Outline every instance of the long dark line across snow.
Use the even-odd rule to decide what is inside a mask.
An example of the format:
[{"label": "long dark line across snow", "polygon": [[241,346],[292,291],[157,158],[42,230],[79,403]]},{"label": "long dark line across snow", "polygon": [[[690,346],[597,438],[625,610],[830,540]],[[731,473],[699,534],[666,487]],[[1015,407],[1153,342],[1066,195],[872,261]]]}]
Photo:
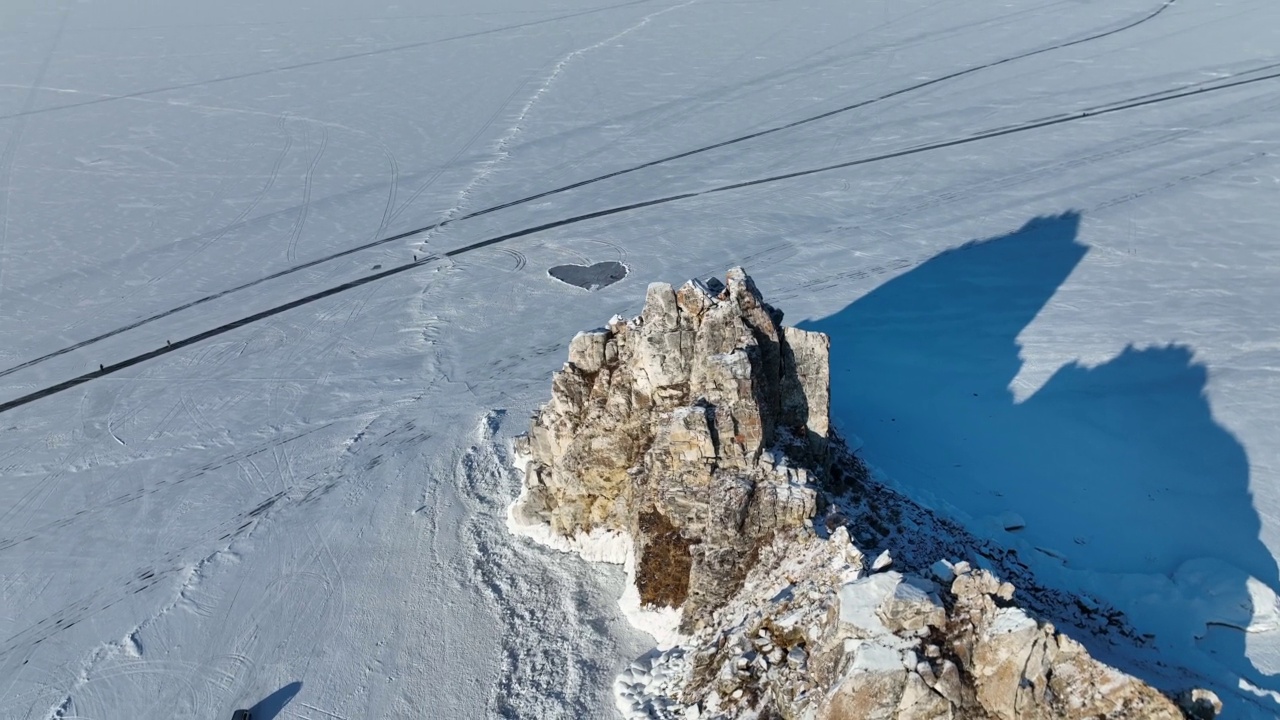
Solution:
[{"label": "long dark line across snow", "polygon": [[[406,231],[311,260],[157,313],[0,371],[2,377],[189,309],[291,274],[382,245],[406,239],[462,221],[475,218],[649,168],[813,123],[990,68],[1107,37],[1134,28],[1155,18],[1174,4],[1177,0],[1165,0],[1158,8],[1144,16],[1119,27],[1073,40],[1013,55],[994,61],[973,66],[914,84],[871,98],[805,118],[653,160],[496,205],[453,218]],[[162,91],[154,90],[121,97],[132,97]],[[281,69],[309,66],[317,63],[305,63]],[[248,74],[217,80],[236,79],[253,75]],[[343,58],[361,56],[373,53],[363,53]]]},{"label": "long dark line across snow", "polygon": [[1248,79],[1173,93],[1158,97],[1143,96],[1142,100],[1116,103],[991,131],[825,166],[726,185],[706,190],[669,196],[582,214],[487,239],[351,281],[245,317],[147,352],[0,404],[0,414],[101,377],[295,308],[379,280],[408,271],[443,257],[453,257],[513,239],[572,224],[653,206],[851,167],[947,148],[1085,119],[1280,78],[1278,72]]}]

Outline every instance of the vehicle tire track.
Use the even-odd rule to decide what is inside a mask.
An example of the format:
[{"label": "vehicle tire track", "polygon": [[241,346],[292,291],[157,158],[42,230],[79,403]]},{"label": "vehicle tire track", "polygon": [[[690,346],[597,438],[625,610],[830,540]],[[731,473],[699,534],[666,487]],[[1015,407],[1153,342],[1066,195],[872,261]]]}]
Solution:
[{"label": "vehicle tire track", "polygon": [[622,264],[626,264],[628,257],[628,253],[625,247],[619,243],[605,239],[599,238],[591,238],[590,241],[612,249],[617,255],[617,261]]},{"label": "vehicle tire track", "polygon": [[68,466],[80,461],[86,454],[88,450],[80,449],[65,457],[62,464],[39,481],[34,483],[0,518],[0,527],[8,528],[8,532],[26,532],[33,517],[56,492],[61,481],[68,473]]},{"label": "vehicle tire track", "polygon": [[[197,547],[193,544],[171,549],[147,566],[133,571],[125,578],[118,578],[107,585],[72,600],[0,642],[0,666],[18,654],[27,655],[39,644],[89,618],[175,575],[185,574],[189,576],[183,583],[184,587],[198,571],[200,563],[194,568],[185,561],[184,555]],[[247,512],[241,513],[215,526],[212,532],[223,532],[218,541],[231,540],[251,530],[257,517],[284,495],[269,497],[264,503]]]},{"label": "vehicle tire track", "polygon": [[1188,128],[1167,132],[1162,132],[1141,141],[1080,156],[1030,170],[1019,172],[978,183],[964,185],[944,192],[932,193],[918,201],[869,214],[866,221],[857,225],[840,225],[833,229],[837,231],[857,229],[867,222],[882,222],[901,218],[978,195],[987,195],[1003,189],[1016,186],[1044,176],[1056,176],[1103,161],[1115,159],[1160,146],[1194,134],[1198,130]]},{"label": "vehicle tire track", "polygon": [[228,82],[320,66],[350,60],[376,56],[456,41],[527,28],[646,3],[651,0],[629,0],[618,4],[589,9],[551,18],[446,37],[337,56],[209,79],[173,85],[55,106],[24,110],[6,115],[0,115],[0,120],[4,120],[136,98],[179,90],[196,88],[218,83]]},{"label": "vehicle tire track", "polygon": [[247,206],[230,222],[214,234],[204,239],[198,244],[197,248],[172,266],[147,281],[149,285],[163,279],[228,234],[234,229],[240,227],[245,220],[263,201],[277,181],[283,164],[293,144],[293,138],[287,127],[288,113],[280,115],[278,123],[280,132],[284,135],[285,141],[269,172],[268,178],[251,203]]},{"label": "vehicle tire track", "polygon": [[[877,26],[873,26],[811,53],[801,60],[815,59],[809,62],[799,62],[792,68],[759,76],[748,83],[718,88],[699,98],[699,104],[715,106],[734,100],[745,98],[749,93],[745,90],[753,84],[762,84],[767,88],[786,83],[791,77],[801,77],[808,71],[826,66],[833,59],[820,57],[826,52],[864,36],[874,36],[877,31],[891,26],[906,17],[944,3],[939,2]],[[1050,7],[1063,4],[1069,0],[1059,0],[1045,5],[1001,15],[997,18],[978,21],[904,38],[892,44],[867,46],[856,53],[837,58],[846,60],[853,57],[874,56],[888,52],[898,52],[913,46],[959,35],[964,31],[1004,24],[1016,17],[1028,14],[1042,13]],[[645,130],[661,121],[690,112],[688,105],[673,100],[643,111],[650,116],[635,128],[634,132]],[[589,159],[605,154],[609,149],[604,148],[547,169],[546,175],[558,177]],[[757,121],[757,125],[774,122],[783,115],[776,115]],[[832,97],[840,97],[849,93],[843,93]],[[796,112],[793,107],[786,112]],[[818,103],[810,103],[806,108]]]},{"label": "vehicle tire track", "polygon": [[524,254],[515,249],[507,248],[503,248],[503,252],[511,256],[515,260],[515,264],[511,271],[512,272],[518,272],[524,269],[527,264],[527,260]]},{"label": "vehicle tire track", "polygon": [[389,222],[393,222],[414,202],[433,185],[446,170],[454,166],[462,155],[473,147],[488,129],[492,126],[525,86],[523,83],[516,86],[508,96],[479,128],[471,136],[466,143],[453,154],[449,160],[439,166],[423,185],[419,188],[398,208],[392,214]]},{"label": "vehicle tire track", "polygon": [[[882,261],[876,264],[828,274],[796,279],[778,298],[783,300],[814,292],[819,292],[851,282],[870,279],[920,265],[933,257],[934,253],[925,253],[910,257],[900,257]],[[1166,190],[1246,165],[1266,155],[1256,152],[1201,172],[1184,174],[1174,179],[1101,202],[1085,211],[1089,214],[1160,191]],[[1021,173],[994,183],[994,187],[1025,182],[1032,173]],[[962,199],[970,193],[955,193],[955,200]],[[1047,169],[1033,173],[1052,175],[1054,171]],[[1144,148],[1157,146],[1161,142],[1143,143]],[[842,226],[833,230],[849,230],[855,227]],[[984,194],[983,189],[975,189],[973,194]],[[952,252],[963,252],[966,247],[959,247]],[[895,213],[892,217],[908,213]],[[1021,178],[1016,183],[1013,178]]]},{"label": "vehicle tire track", "polygon": [[[266,182],[250,204],[231,221],[216,231],[198,236],[199,240],[196,248],[164,270],[148,279],[146,283],[128,292],[120,298],[121,301],[131,298],[149,287],[162,280],[203,252],[232,231],[244,226],[246,218],[261,204],[278,179],[281,168],[293,144],[293,139],[286,126],[288,112],[279,116],[280,131],[285,135],[285,145],[277,156]],[[96,317],[82,317],[64,328],[64,332],[75,328]]]},{"label": "vehicle tire track", "polygon": [[383,234],[391,221],[395,206],[400,178],[400,172],[397,159],[385,143],[380,143],[389,165],[391,178],[389,183],[387,200],[382,217],[379,225],[372,235],[373,240]]},{"label": "vehicle tire track", "polygon": [[233,321],[162,347],[127,359],[0,404],[0,414],[104,376],[301,306],[444,259],[449,259],[514,239],[561,227],[641,209],[815,175],[841,169],[846,169],[1080,121],[1158,104],[1251,85],[1280,78],[1278,72],[1241,80],[1174,92],[1138,101],[1118,101],[1088,109],[1055,115],[998,130],[983,131],[842,162],[622,205],[582,214],[526,228],[473,243],[359,278]]},{"label": "vehicle tire track", "polygon": [[1077,39],[1010,56],[994,61],[977,65],[917,83],[868,99],[805,118],[661,158],[501,204],[457,218],[464,220],[533,201],[665,163],[722,148],[810,124],[854,110],[872,105],[954,79],[1009,63],[1104,38],[1126,31],[1151,21],[1174,5],[1177,0],[1165,0],[1154,11],[1136,20],[1116,28]]},{"label": "vehicle tire track", "polygon": [[444,212],[442,224],[455,219],[462,213],[474,191],[486,183],[502,164],[509,159],[512,146],[523,133],[529,116],[567,68],[576,60],[599,48],[605,47],[646,26],[655,18],[670,12],[689,6],[699,0],[688,0],[646,15],[634,24],[604,39],[587,46],[571,51],[555,63],[551,70],[525,103],[508,128],[494,143],[491,158],[481,163],[475,175],[459,192],[452,207]]},{"label": "vehicle tire track", "polygon": [[71,515],[46,522],[30,529],[24,528],[15,535],[12,528],[5,527],[8,537],[0,537],[0,553],[36,539],[46,532],[71,525],[76,522],[91,521],[103,511],[123,506],[203,476],[216,470],[239,463],[264,453],[272,452],[276,448],[332,426],[332,421],[288,436],[278,440],[274,439],[256,447],[208,462],[198,468],[182,473],[170,478],[162,479],[144,487],[132,489],[104,500],[91,507],[79,510]]},{"label": "vehicle tire track", "polygon": [[288,113],[281,115],[278,123],[280,132],[284,135],[285,139],[284,145],[275,159],[267,180],[252,202],[234,219],[214,235],[204,240],[195,251],[173,268],[167,271],[164,275],[176,268],[224,237],[233,229],[239,227],[245,220],[262,202],[278,180],[282,166],[292,147],[293,138],[287,127]]},{"label": "vehicle tire track", "polygon": [[772,265],[777,264],[796,255],[798,251],[792,242],[786,241],[770,246],[741,257],[736,264],[741,266],[762,265]]},{"label": "vehicle tire track", "polygon": [[[296,248],[304,227],[311,203],[311,196],[315,171],[326,150],[328,142],[328,133],[326,127],[321,124],[320,129],[321,136],[320,145],[304,177],[302,204],[289,241],[286,256],[290,262],[296,262]],[[304,143],[308,142],[307,138],[308,134],[304,128]]]},{"label": "vehicle tire track", "polygon": [[1088,211],[1094,213],[1153,194],[1157,192],[1163,191],[1249,164],[1261,158],[1269,156],[1264,152],[1253,152],[1244,157],[1217,167],[1197,173],[1189,173],[1156,185],[1146,187],[1100,203]]},{"label": "vehicle tire track", "polygon": [[[285,276],[337,259],[379,246],[437,230],[453,223],[471,219],[677,160],[744,142],[811,123],[868,106],[949,80],[996,66],[1114,35],[1151,21],[1174,5],[1177,0],[1164,0],[1161,5],[1149,14],[1122,26],[1074,40],[1007,57],[1000,60],[978,65],[915,84],[869,99],[799,120],[643,163],[513,200],[453,218],[447,218],[425,226],[403,232],[311,260],[219,292],[204,296],[174,308],[146,317],[127,325],[32,359],[0,371],[1,377],[183,311]],[[425,190],[425,186],[408,199],[392,217],[392,221]]]},{"label": "vehicle tire track", "polygon": [[[74,708],[75,699],[93,683],[144,671],[155,661],[141,661],[111,668],[97,675],[97,668],[105,662],[137,648],[139,634],[174,610],[192,603],[188,592],[205,579],[206,571],[240,539],[248,535],[284,500],[289,500],[286,490],[269,496],[251,509],[236,514],[211,528],[209,535],[166,553],[157,560],[64,606],[11,636],[0,644],[0,665],[9,664],[17,657],[30,657],[38,645],[88,619],[166,580],[178,580],[171,599],[127,632],[124,640],[102,643],[95,647],[67,683],[69,687],[60,706]],[[178,674],[178,680],[185,683],[194,703],[198,701],[196,682],[210,673],[193,672],[190,677]],[[312,602],[323,593],[323,605],[328,606],[328,580],[319,577],[327,592],[305,594],[304,604]],[[298,571],[275,578],[271,588],[289,578],[318,575],[310,572]],[[184,663],[189,670],[204,670],[193,663]],[[223,533],[211,544],[207,538],[218,532]],[[174,695],[170,694],[169,707],[175,706]],[[275,600],[269,592],[264,601]],[[193,552],[200,559],[192,563]]]},{"label": "vehicle tire track", "polygon": [[[3,151],[0,155],[0,175],[3,179],[0,183],[0,301],[3,298],[5,279],[9,263],[8,238],[11,198],[13,187],[13,165],[27,125],[26,115],[22,115],[17,121],[12,129]],[[66,2],[63,7],[56,30],[34,78],[26,93],[23,104],[22,113],[30,112],[35,102],[39,90],[42,86],[53,57],[62,41],[73,2]],[[4,305],[0,302],[0,312]]]}]

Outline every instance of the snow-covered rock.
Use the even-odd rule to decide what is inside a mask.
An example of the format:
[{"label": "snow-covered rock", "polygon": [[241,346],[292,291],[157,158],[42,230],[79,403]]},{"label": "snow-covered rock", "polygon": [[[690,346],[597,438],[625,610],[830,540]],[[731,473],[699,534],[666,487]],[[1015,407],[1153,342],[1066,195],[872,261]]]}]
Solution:
[{"label": "snow-covered rock", "polygon": [[554,376],[552,398],[539,412],[517,450],[525,457],[525,489],[511,513],[514,525],[543,528],[549,544],[573,549],[582,544],[574,538],[624,535],[631,539],[639,606],[681,609],[683,629],[693,630],[737,590],[760,544],[778,530],[801,526],[815,515],[817,495],[810,481],[826,464],[828,421],[827,337],[781,326],[781,313],[764,303],[752,280],[740,269],[732,269],[723,285],[689,282],[677,290],[662,282],[649,285],[642,314],[630,321],[614,318],[605,329],[577,334],[569,345],[569,362]]},{"label": "snow-covered rock", "polygon": [[[626,717],[707,719],[749,717],[811,718],[818,720],[892,718],[982,718],[1020,720],[1093,718],[1175,720],[1183,715],[1173,701],[1145,683],[1091,658],[1081,645],[1014,605],[1015,586],[966,561],[931,560],[920,575],[896,568],[887,549],[870,561],[850,540],[849,518],[832,509],[817,526],[829,531],[820,538],[813,521],[828,489],[847,488],[846,471],[833,470],[827,411],[829,373],[826,336],[781,327],[781,313],[764,303],[746,272],[733,268],[724,283],[652,284],[641,316],[574,337],[568,363],[554,376],[552,395],[516,447],[526,484],[508,517],[512,530],[585,557],[626,563],[629,581],[622,603],[632,621],[653,633],[661,648],[633,663],[614,683],[619,709]],[[1020,518],[1004,518],[1006,528],[1020,527]],[[1199,695],[1194,707],[1213,707]]]}]

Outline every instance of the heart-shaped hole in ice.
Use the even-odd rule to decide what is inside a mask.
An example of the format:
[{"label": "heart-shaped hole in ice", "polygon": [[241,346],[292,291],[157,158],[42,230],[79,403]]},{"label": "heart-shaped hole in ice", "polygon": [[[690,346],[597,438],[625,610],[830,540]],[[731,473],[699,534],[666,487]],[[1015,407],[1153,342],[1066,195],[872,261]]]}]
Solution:
[{"label": "heart-shaped hole in ice", "polygon": [[605,261],[588,266],[576,265],[561,265],[550,268],[547,273],[553,278],[571,285],[588,290],[597,290],[608,286],[624,278],[628,272],[627,267],[622,263],[611,261]]}]

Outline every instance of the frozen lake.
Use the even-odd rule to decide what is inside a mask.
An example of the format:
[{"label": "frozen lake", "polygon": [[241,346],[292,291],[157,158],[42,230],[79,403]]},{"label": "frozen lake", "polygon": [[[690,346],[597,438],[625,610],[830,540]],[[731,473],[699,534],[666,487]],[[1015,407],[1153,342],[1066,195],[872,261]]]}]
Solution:
[{"label": "frozen lake", "polygon": [[1228,700],[1231,718],[1280,714],[1280,446],[1275,431],[1280,405],[1280,6],[1272,2],[819,0],[557,0],[539,7],[507,0],[387,5],[339,0],[204,3],[9,0],[0,7],[0,716],[13,719],[229,717],[235,708],[255,708],[255,718],[602,717],[612,712],[611,678],[650,643],[616,611],[622,576],[507,536],[502,517],[520,482],[491,450],[524,428],[575,332],[639,310],[647,283],[709,276],[741,263],[792,322],[833,334],[833,414],[886,481],[1016,551],[1046,582],[1123,609],[1149,646],[1093,649],[1159,685],[1200,677]]}]

